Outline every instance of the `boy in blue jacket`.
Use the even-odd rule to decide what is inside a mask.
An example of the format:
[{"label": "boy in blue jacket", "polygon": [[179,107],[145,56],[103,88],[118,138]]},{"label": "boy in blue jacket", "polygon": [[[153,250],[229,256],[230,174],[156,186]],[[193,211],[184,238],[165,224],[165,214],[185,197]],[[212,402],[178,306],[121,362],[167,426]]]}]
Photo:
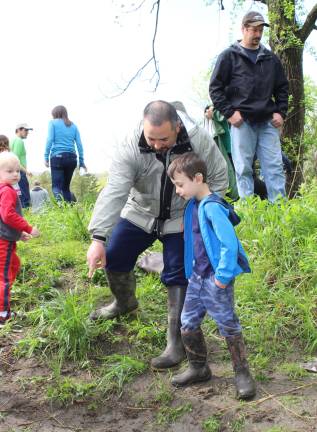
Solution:
[{"label": "boy in blue jacket", "polygon": [[212,194],[206,182],[206,176],[207,172],[205,163],[195,153],[187,153],[173,160],[168,170],[168,174],[175,186],[177,194],[189,201],[184,213],[185,265],[185,272],[189,282],[181,317],[181,335],[189,363],[189,368],[184,372],[172,378],[172,385],[181,386],[210,379],[211,373],[207,361],[207,350],[202,331],[200,326],[206,312],[216,321],[220,334],[225,337],[232,361],[235,377],[235,383],[238,399],[247,399],[253,397],[256,392],[255,383],[250,373],[240,323],[234,309],[234,281],[236,276],[241,273],[250,271],[246,255],[229,218],[230,214],[228,205],[217,195]]}]

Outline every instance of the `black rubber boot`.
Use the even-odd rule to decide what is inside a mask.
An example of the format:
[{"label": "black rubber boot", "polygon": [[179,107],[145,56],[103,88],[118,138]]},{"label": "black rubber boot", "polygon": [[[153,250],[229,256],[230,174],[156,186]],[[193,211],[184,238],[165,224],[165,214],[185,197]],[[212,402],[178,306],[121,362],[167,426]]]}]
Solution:
[{"label": "black rubber boot", "polygon": [[90,319],[94,320],[101,319],[105,320],[112,319],[116,317],[130,312],[134,310],[138,307],[138,302],[135,296],[136,284],[135,276],[133,271],[129,272],[118,272],[106,271],[110,289],[115,298],[115,300],[109,305],[100,308],[94,311],[90,315]]},{"label": "black rubber boot", "polygon": [[246,357],[246,350],[245,345],[242,334],[237,335],[226,338],[227,345],[231,356],[233,368],[235,373],[235,383],[237,394],[238,399],[249,399],[255,396],[256,392],[256,387],[255,382],[250,372],[248,363]]},{"label": "black rubber boot", "polygon": [[185,358],[185,351],[184,349],[180,331],[181,323],[180,317],[183,306],[186,293],[186,286],[173,286],[168,288],[168,321],[167,342],[167,346],[161,355],[152,359],[151,366],[156,369],[163,369],[175,366]]},{"label": "black rubber boot", "polygon": [[206,381],[211,378],[211,372],[207,362],[207,349],[202,331],[200,328],[194,331],[181,332],[182,339],[189,364],[189,368],[182,373],[174,376],[171,381],[172,385],[177,387],[184,386],[194,383]]}]

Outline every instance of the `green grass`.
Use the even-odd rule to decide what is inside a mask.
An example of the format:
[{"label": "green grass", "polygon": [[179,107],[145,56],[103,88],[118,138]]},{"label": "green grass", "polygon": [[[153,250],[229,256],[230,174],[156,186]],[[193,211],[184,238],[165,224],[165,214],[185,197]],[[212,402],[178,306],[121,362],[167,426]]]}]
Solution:
[{"label": "green grass", "polygon": [[293,380],[297,380],[301,378],[309,376],[309,372],[308,372],[297,364],[291,363],[282,363],[278,368],[277,370],[288,375],[289,378]]},{"label": "green grass", "polygon": [[220,432],[221,428],[221,423],[218,416],[212,416],[203,421],[202,426],[203,431],[206,432]]},{"label": "green grass", "polygon": [[[0,331],[0,335],[9,334],[12,329],[23,329],[23,336],[16,341],[14,348],[17,356],[36,356],[54,370],[52,363],[56,362],[60,371],[65,364],[72,364],[73,371],[80,371],[84,364],[89,372],[90,380],[82,381],[73,376],[62,377],[57,373],[52,373],[52,382],[47,383],[47,397],[65,404],[84,398],[90,399],[98,395],[122,394],[137,375],[145,373],[151,358],[158,354],[165,345],[166,325],[166,290],[155,275],[147,275],[137,269],[137,293],[140,303],[138,314],[104,322],[91,322],[88,315],[96,306],[108,302],[110,294],[103,271],[98,271],[90,281],[87,276],[86,253],[89,243],[86,227],[91,213],[91,205],[79,205],[73,206],[54,207],[41,214],[25,214],[29,221],[40,228],[41,238],[18,244],[18,253],[22,260],[22,269],[12,290],[12,309],[19,313],[15,322],[6,324]],[[259,381],[267,381],[267,371],[273,369],[287,373],[290,378],[299,379],[305,374],[295,363],[299,352],[302,360],[313,354],[317,348],[317,274],[316,270],[317,254],[317,184],[312,183],[297,200],[283,201],[274,205],[254,199],[236,205],[236,210],[242,217],[242,222],[237,228],[241,240],[250,258],[252,273],[237,278],[236,285],[237,312],[244,329],[251,364]],[[175,396],[154,377],[152,404],[163,408],[158,417],[158,422],[172,422],[189,408],[171,406]],[[217,331],[214,321],[207,319],[202,326],[207,337],[220,346],[218,357],[229,359],[224,343],[213,338]],[[203,422],[204,431],[216,430],[218,418],[211,417]],[[153,249],[160,250],[162,245],[157,241]],[[234,427],[239,430],[238,422]]]},{"label": "green grass", "polygon": [[111,392],[114,392],[120,395],[122,394],[124,384],[128,383],[136,376],[142,373],[147,369],[147,365],[143,362],[139,360],[126,355],[113,354],[102,359],[102,366],[99,372],[99,378],[100,378],[98,386],[104,394]]},{"label": "green grass", "polygon": [[317,327],[315,306],[317,297],[317,274],[316,269],[317,245],[317,189],[316,185],[298,199],[289,201],[282,201],[278,204],[273,205],[255,199],[250,201],[247,205],[237,206],[237,211],[243,216],[243,220],[238,229],[240,237],[250,257],[253,273],[238,278],[236,286],[236,297],[238,314],[245,328],[245,333],[253,351],[259,353],[267,358],[267,362],[280,356],[282,352],[295,351],[298,344],[307,352],[313,352],[317,347]]},{"label": "green grass", "polygon": [[62,405],[66,406],[74,403],[75,402],[79,402],[92,397],[96,395],[96,391],[97,385],[94,381],[88,383],[79,381],[68,377],[64,377],[54,382],[54,385],[48,385],[46,393],[47,399],[51,401],[58,402]]},{"label": "green grass", "polygon": [[191,412],[192,410],[192,406],[190,403],[186,403],[175,407],[167,406],[163,406],[160,408],[156,418],[157,423],[160,425],[165,425],[169,424],[174,423],[181,417],[187,413]]},{"label": "green grass", "polygon": [[278,426],[275,426],[271,427],[265,430],[264,432],[290,432],[290,431],[282,427]]}]

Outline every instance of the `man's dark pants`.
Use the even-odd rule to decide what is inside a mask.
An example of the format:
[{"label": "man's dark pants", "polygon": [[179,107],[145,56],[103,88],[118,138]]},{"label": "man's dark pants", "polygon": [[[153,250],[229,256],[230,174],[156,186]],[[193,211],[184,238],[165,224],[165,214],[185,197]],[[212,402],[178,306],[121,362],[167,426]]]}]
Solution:
[{"label": "man's dark pants", "polygon": [[22,208],[29,208],[30,206],[31,198],[30,200],[30,195],[29,184],[26,173],[25,172],[21,170],[20,175],[19,187],[21,192],[21,194],[19,197],[21,202]]},{"label": "man's dark pants", "polygon": [[156,231],[149,233],[134,225],[126,219],[120,218],[118,223],[115,227],[113,231],[106,250],[107,262],[106,269],[115,272],[128,272],[132,271],[136,263],[138,256],[153,244],[155,240],[159,239],[162,243],[163,247],[163,257],[164,267],[161,276],[161,280],[164,285],[168,287],[177,285],[187,287],[187,282],[184,271],[184,244],[183,233],[168,234],[163,236],[158,235]]}]

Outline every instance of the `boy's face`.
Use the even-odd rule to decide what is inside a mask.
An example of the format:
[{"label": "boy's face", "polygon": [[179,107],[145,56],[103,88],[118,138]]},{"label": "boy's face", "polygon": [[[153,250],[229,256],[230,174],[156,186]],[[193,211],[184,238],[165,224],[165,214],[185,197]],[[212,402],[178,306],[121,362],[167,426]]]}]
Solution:
[{"label": "boy's face", "polygon": [[20,178],[20,165],[18,161],[13,160],[7,162],[0,167],[0,182],[2,183],[6,183],[12,185],[13,185],[19,182]]},{"label": "boy's face", "polygon": [[187,200],[194,197],[198,197],[201,192],[201,187],[203,183],[201,174],[196,174],[193,180],[192,180],[183,173],[175,172],[172,181],[175,186],[177,194],[184,199]]}]

